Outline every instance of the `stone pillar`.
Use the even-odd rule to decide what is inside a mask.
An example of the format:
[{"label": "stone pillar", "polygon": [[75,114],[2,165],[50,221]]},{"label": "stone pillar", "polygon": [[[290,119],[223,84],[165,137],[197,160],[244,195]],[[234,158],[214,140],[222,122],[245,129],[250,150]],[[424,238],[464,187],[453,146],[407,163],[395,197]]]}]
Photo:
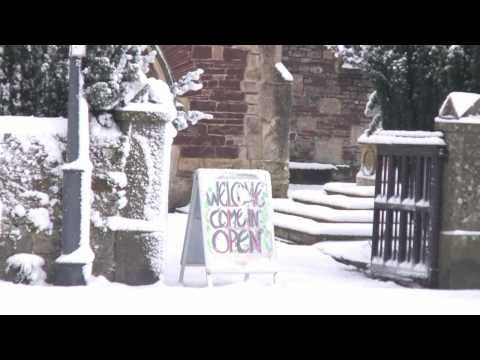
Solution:
[{"label": "stone pillar", "polygon": [[125,171],[128,181],[127,198],[129,203],[122,211],[121,216],[131,219],[144,220],[150,222],[162,230],[155,232],[121,231],[116,236],[115,254],[116,262],[115,281],[135,285],[150,284],[159,280],[163,256],[163,247],[167,237],[168,201],[171,150],[176,131],[171,122],[167,122],[160,113],[135,111],[117,111],[116,116],[123,130],[129,133],[131,148],[127,161]]},{"label": "stone pillar", "polygon": [[262,141],[261,154],[262,161],[259,164],[252,160],[252,168],[261,168],[270,172],[272,181],[272,192],[274,197],[287,197],[289,181],[290,137],[289,139],[290,127],[290,119],[292,104],[292,82],[284,80],[275,65],[282,61],[282,46],[261,45],[263,82],[259,94],[259,107],[258,111],[259,115]]},{"label": "stone pillar", "polygon": [[480,117],[473,121],[466,118],[458,120],[443,120],[437,117],[436,124],[436,129],[444,132],[448,147],[448,158],[445,162],[443,174],[442,224],[439,248],[439,287],[450,289],[469,289],[480,288],[480,146]]}]

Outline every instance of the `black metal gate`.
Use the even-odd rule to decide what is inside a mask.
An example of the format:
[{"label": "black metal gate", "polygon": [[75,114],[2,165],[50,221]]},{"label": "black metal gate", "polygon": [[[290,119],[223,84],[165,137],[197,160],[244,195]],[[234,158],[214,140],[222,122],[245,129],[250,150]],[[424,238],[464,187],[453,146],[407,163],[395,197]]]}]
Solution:
[{"label": "black metal gate", "polygon": [[374,223],[372,247],[372,260],[371,267],[372,275],[399,280],[413,280],[429,287],[437,287],[438,249],[441,216],[440,212],[441,202],[442,161],[446,152],[446,147],[437,145],[394,145],[378,144],[377,165],[375,192]]}]

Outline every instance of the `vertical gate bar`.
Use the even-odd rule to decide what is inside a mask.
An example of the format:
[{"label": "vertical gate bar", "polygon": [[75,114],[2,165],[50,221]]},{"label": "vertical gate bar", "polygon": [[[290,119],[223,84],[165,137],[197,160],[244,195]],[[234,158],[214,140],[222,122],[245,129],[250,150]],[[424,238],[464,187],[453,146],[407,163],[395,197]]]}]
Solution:
[{"label": "vertical gate bar", "polygon": [[[418,210],[415,206],[415,221],[414,226],[413,251],[413,263],[418,264],[420,257],[421,236],[421,232],[422,218]],[[415,203],[419,201],[422,195],[423,173],[423,157],[417,155],[417,161],[415,171]]]},{"label": "vertical gate bar", "polygon": [[[400,213],[400,220],[399,248],[398,261],[399,263],[404,262],[406,257],[407,227],[407,213],[404,209]],[[408,161],[408,156],[404,155],[402,158],[402,162],[401,169],[402,169],[401,176],[401,185],[400,201],[402,201],[407,197],[408,193],[409,172]]]},{"label": "vertical gate bar", "polygon": [[429,251],[431,240],[431,233],[430,228],[431,222],[430,211],[425,211],[425,222],[424,231],[425,237],[424,242],[424,246],[422,254],[422,263],[426,265],[428,268],[429,256]]},{"label": "vertical gate bar", "polygon": [[443,161],[446,156],[446,148],[440,147],[435,155],[432,159],[431,193],[430,208],[430,213],[431,235],[429,247],[427,265],[429,268],[429,286],[434,288],[438,287],[438,261],[439,251],[438,253],[439,244],[441,221],[442,184]]},{"label": "vertical gate bar", "polygon": [[[378,246],[380,235],[380,211],[377,206],[374,206],[373,232],[372,243],[372,258],[377,257],[378,255]],[[375,187],[375,197],[379,196],[381,192],[381,185],[383,173],[382,168],[383,170],[383,158],[382,154],[378,153],[377,156],[376,170]]]},{"label": "vertical gate bar", "polygon": [[[383,258],[385,262],[391,260],[392,250],[392,230],[393,210],[387,204],[387,209],[385,225],[385,230],[384,251]],[[387,200],[393,195],[395,183],[395,173],[394,169],[395,161],[395,157],[392,153],[389,157],[387,180],[387,195],[386,193]]]}]

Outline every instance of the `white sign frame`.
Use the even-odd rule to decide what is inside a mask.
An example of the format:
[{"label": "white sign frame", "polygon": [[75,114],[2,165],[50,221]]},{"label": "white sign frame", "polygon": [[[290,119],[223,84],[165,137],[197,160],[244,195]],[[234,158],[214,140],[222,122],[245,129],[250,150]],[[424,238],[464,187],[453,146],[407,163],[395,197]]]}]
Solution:
[{"label": "white sign frame", "polygon": [[[189,214],[182,255],[179,282],[184,285],[185,271],[187,267],[205,267],[208,285],[212,287],[213,283],[211,275],[216,274],[244,274],[244,281],[248,280],[251,274],[269,274],[273,276],[273,284],[275,284],[278,271],[276,260],[277,251],[276,247],[273,220],[273,210],[271,180],[270,174],[265,170],[202,169],[198,169],[194,174],[191,200]],[[262,192],[267,194],[267,199],[264,203],[266,207],[262,213],[267,215],[268,223],[260,225],[266,230],[268,239],[269,249],[267,256],[262,258],[263,253],[251,257],[252,261],[248,260],[249,256],[243,253],[232,255],[225,255],[227,261],[215,267],[215,257],[219,258],[219,255],[212,256],[211,250],[207,244],[208,237],[206,211],[201,205],[202,201],[206,201],[207,188],[208,184],[220,179],[231,180],[240,178],[259,181],[267,186]]]}]

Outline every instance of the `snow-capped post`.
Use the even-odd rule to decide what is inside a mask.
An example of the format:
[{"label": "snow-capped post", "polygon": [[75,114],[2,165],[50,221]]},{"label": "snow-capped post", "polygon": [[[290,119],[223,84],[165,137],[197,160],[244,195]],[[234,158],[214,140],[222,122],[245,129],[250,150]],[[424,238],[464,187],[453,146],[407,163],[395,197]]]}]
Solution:
[{"label": "snow-capped post", "polygon": [[68,120],[67,156],[66,163],[62,169],[64,173],[63,196],[63,223],[61,247],[63,253],[56,261],[57,267],[55,284],[63,286],[86,285],[86,271],[93,262],[94,256],[90,246],[90,212],[91,178],[92,166],[89,155],[89,114],[88,105],[82,93],[83,85],[83,79],[81,70],[82,60],[86,55],[86,45],[70,45],[70,52]]}]

